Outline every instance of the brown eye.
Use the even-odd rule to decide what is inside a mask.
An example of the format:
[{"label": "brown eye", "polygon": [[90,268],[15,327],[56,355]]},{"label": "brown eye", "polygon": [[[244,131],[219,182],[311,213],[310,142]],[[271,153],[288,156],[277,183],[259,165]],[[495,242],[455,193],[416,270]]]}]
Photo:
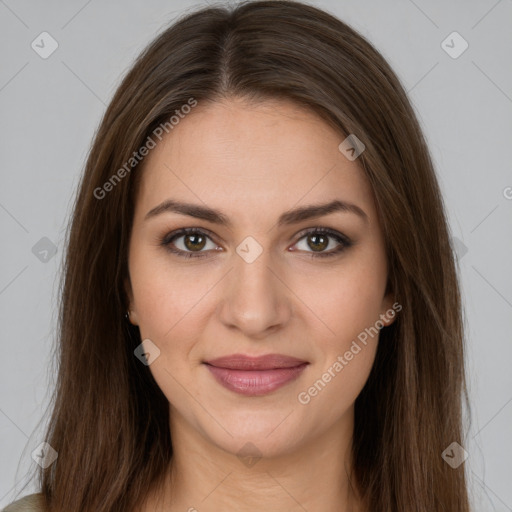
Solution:
[{"label": "brown eye", "polygon": [[[170,252],[179,256],[190,258],[207,257],[211,251],[215,251],[222,250],[213,241],[210,235],[203,231],[195,228],[184,228],[180,230],[169,234],[162,239],[160,243]],[[328,257],[337,255],[353,245],[352,241],[344,235],[328,228],[317,228],[304,232],[299,240],[295,245],[303,244],[302,239],[306,240],[305,247],[298,247],[299,250],[306,253],[313,257]],[[209,241],[211,247],[206,247]]]},{"label": "brown eye", "polygon": [[[326,228],[314,228],[314,229],[301,233],[302,236],[296,245],[299,250],[309,253],[313,257],[328,257],[337,255],[353,245],[353,242],[346,236],[333,230]],[[307,241],[304,244],[302,241],[303,239]],[[329,248],[331,250],[325,250]]]},{"label": "brown eye", "polygon": [[[216,250],[217,246],[211,239],[211,237],[202,231],[194,228],[185,228],[165,236],[161,241],[161,245],[171,252],[180,256],[187,257],[204,257],[208,256],[209,250]],[[210,247],[207,247],[208,242],[210,242]]]},{"label": "brown eye", "polygon": [[329,244],[329,237],[323,234],[311,234],[307,236],[308,242],[308,246],[315,251],[322,251],[326,249]]},{"label": "brown eye", "polygon": [[206,237],[201,234],[188,234],[183,236],[185,241],[184,244],[188,250],[194,251],[203,249],[206,243]]}]

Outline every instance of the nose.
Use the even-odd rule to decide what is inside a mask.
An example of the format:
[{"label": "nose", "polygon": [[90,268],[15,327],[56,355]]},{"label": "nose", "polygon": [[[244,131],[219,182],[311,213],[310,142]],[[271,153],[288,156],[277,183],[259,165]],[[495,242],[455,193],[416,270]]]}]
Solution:
[{"label": "nose", "polygon": [[229,273],[224,281],[218,312],[221,322],[231,330],[237,329],[248,338],[262,339],[270,333],[283,327],[290,319],[292,312],[292,293],[285,283],[284,275],[280,275],[279,267],[271,261],[272,256],[268,250],[264,250],[256,260],[250,263],[235,254],[234,259],[234,267]]}]

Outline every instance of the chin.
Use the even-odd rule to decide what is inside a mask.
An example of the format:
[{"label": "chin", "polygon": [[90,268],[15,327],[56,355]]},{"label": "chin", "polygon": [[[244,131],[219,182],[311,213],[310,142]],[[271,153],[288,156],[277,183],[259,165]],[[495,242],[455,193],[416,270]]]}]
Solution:
[{"label": "chin", "polygon": [[268,414],[255,418],[254,412],[246,415],[224,415],[222,425],[226,430],[220,427],[212,431],[212,422],[208,420],[208,428],[203,431],[203,435],[224,451],[240,457],[249,456],[256,456],[268,458],[286,455],[296,450],[304,436],[304,427],[296,424],[297,419],[289,411],[284,414]]}]

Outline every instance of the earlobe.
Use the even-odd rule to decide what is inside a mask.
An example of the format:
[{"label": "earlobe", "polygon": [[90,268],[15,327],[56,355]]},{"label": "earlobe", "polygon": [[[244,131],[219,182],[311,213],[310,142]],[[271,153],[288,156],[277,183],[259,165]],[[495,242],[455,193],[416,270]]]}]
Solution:
[{"label": "earlobe", "polygon": [[138,322],[136,312],[133,310],[128,310],[126,313],[126,317],[129,322],[133,325],[138,326]]},{"label": "earlobe", "polygon": [[136,312],[134,307],[133,300],[133,295],[131,285],[129,278],[126,278],[124,282],[124,286],[127,299],[128,308],[125,314],[126,319],[133,325],[138,325],[138,321]]},{"label": "earlobe", "polygon": [[383,309],[380,318],[386,327],[390,325],[395,321],[399,311],[403,308],[395,299],[390,292],[385,298],[383,302]]}]

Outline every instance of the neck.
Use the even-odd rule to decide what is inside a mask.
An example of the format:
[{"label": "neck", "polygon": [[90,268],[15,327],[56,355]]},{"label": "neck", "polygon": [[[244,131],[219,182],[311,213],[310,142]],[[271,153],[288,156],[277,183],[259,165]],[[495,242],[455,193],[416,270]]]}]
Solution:
[{"label": "neck", "polygon": [[279,512],[283,510],[300,512],[318,510],[326,512],[361,512],[362,510],[355,483],[351,477],[351,448],[353,424],[353,409],[327,432],[309,442],[303,443],[293,452],[267,457],[238,456],[223,449],[209,441],[177,414],[171,415],[171,428],[174,453],[164,487],[158,498],[158,505],[153,501],[151,511],[181,512],[185,511],[216,512],[223,510]]}]

